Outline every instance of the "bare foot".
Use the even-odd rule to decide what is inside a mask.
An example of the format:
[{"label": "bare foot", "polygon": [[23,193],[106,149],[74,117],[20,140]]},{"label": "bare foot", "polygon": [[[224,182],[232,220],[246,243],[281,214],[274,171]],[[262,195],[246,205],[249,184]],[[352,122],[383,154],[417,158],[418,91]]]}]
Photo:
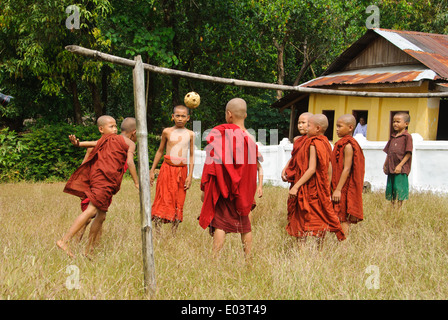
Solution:
[{"label": "bare foot", "polygon": [[69,249],[66,243],[65,244],[62,240],[58,240],[56,243],[57,246],[69,255],[69,257],[74,258],[74,256]]}]

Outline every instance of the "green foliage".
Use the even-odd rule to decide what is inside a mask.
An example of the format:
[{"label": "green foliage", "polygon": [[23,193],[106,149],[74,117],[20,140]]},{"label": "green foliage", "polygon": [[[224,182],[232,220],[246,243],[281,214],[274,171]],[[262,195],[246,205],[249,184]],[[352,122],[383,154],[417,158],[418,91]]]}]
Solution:
[{"label": "green foliage", "polygon": [[0,130],[0,181],[16,180],[20,177],[19,172],[16,168],[17,163],[19,163],[23,155],[23,153],[27,151],[28,147],[23,145],[23,143],[19,140],[17,135],[14,131],[10,131],[6,128]]},{"label": "green foliage", "polygon": [[[145,63],[186,71],[222,77],[286,84],[302,83],[320,75],[334,59],[366,31],[365,22],[369,14],[364,11],[370,5],[377,5],[380,10],[380,27],[384,28],[443,33],[448,33],[448,2],[444,0],[289,0],[242,0],[238,1],[182,0],[80,0],[76,4],[80,9],[80,29],[68,30],[64,24],[68,16],[64,8],[75,3],[67,0],[55,1],[3,0],[0,9],[0,82],[0,91],[16,98],[7,106],[0,106],[0,127],[6,126],[19,132],[23,129],[23,119],[42,118],[43,123],[55,124],[72,119],[72,123],[80,123],[81,115],[102,113],[112,115],[117,119],[134,115],[132,69],[78,56],[65,50],[65,45],[74,44],[131,59],[140,54]],[[279,112],[268,107],[278,98],[275,90],[255,90],[145,72],[145,80],[147,85],[148,131],[159,136],[164,127],[169,127],[172,105],[183,102],[184,93],[195,91],[201,95],[201,106],[193,112],[191,121],[201,121],[203,131],[224,121],[225,102],[236,96],[245,97],[249,106],[248,127],[255,129],[279,129],[279,140],[288,134],[289,116],[287,111]],[[67,168],[58,167],[54,172],[67,172]],[[283,68],[279,61],[283,52]]]},{"label": "green foliage", "polygon": [[[23,180],[38,181],[48,180],[55,181],[67,180],[74,171],[80,166],[85,154],[85,149],[75,147],[69,142],[68,135],[73,134],[82,141],[92,141],[100,139],[100,134],[96,126],[81,126],[65,124],[50,125],[46,124],[41,126],[37,125],[27,132],[20,136],[13,131],[6,129],[0,130],[0,181],[18,181]],[[151,165],[160,142],[159,136],[149,134],[148,139],[150,166]],[[137,166],[137,157],[134,158]]]},{"label": "green foliage", "polygon": [[[257,141],[263,142],[265,144],[270,145],[271,130],[278,130],[278,141],[273,140],[273,143],[278,144],[283,137],[287,137],[289,133],[290,109],[281,112],[277,109],[270,108],[269,105],[274,102],[271,96],[265,93],[261,93],[256,98],[249,96],[242,96],[248,104],[248,109],[246,123],[246,127],[255,130]],[[258,130],[266,130],[266,137],[260,136],[262,131]]]},{"label": "green foliage", "polygon": [[17,166],[23,179],[36,181],[43,180],[50,178],[57,179],[66,179],[81,164],[86,150],[72,146],[68,139],[68,134],[75,134],[80,140],[96,140],[100,138],[100,134],[96,126],[82,127],[84,126],[72,126],[65,123],[60,125],[46,125],[40,128],[35,128],[30,132],[23,135],[22,142],[29,149],[26,155]]}]

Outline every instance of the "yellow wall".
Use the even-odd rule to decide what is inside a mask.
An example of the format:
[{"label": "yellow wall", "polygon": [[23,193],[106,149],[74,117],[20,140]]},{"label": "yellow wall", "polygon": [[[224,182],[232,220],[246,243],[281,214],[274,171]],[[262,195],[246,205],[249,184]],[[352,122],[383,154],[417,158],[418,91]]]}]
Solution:
[{"label": "yellow wall", "polygon": [[[309,101],[309,112],[317,114],[321,113],[325,110],[335,110],[335,121],[333,131],[333,140],[335,143],[338,139],[336,132],[336,122],[339,117],[344,114],[352,114],[353,110],[364,110],[368,111],[368,120],[367,139],[374,141],[387,141],[390,136],[390,116],[392,111],[409,111],[411,119],[408,129],[410,133],[419,133],[426,140],[436,140],[440,98],[380,98],[311,94]],[[428,83],[424,82],[421,87],[383,89],[382,92],[428,92]],[[369,91],[366,89],[360,89],[360,91]]]}]

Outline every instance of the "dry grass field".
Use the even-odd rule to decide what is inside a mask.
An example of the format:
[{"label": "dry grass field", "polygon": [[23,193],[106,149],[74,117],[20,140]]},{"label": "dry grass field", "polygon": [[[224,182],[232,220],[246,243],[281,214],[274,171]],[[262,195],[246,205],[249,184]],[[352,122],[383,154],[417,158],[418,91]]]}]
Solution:
[{"label": "dry grass field", "polygon": [[[194,182],[185,202],[184,221],[180,226],[176,237],[172,236],[169,224],[164,226],[160,235],[154,238],[157,290],[153,299],[172,300],[193,299],[231,300],[354,299],[448,299],[448,200],[446,196],[427,193],[412,193],[400,213],[391,213],[382,193],[369,193],[364,196],[365,220],[352,228],[348,241],[338,244],[333,234],[328,235],[323,251],[318,252],[313,241],[309,241],[304,250],[298,251],[293,240],[286,232],[286,189],[265,185],[263,198],[257,200],[257,207],[253,213],[253,258],[250,264],[245,263],[239,235],[229,234],[220,260],[213,260],[210,255],[212,240],[207,231],[200,228],[197,221],[201,206],[198,180]],[[114,198],[104,226],[102,239],[92,261],[83,256],[85,241],[71,245],[76,257],[72,259],[56,247],[55,242],[68,228],[80,211],[80,199],[61,192],[65,183],[28,183],[0,184],[0,299],[25,300],[40,299],[128,299],[137,300],[146,299],[143,287],[140,222],[138,194],[129,179],[125,179],[120,192]]]}]

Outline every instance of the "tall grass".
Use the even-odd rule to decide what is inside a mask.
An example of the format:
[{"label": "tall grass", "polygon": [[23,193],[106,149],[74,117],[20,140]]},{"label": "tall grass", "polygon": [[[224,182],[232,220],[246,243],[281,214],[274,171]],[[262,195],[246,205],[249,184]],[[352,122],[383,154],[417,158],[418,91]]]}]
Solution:
[{"label": "tall grass", "polygon": [[[257,206],[253,213],[253,258],[250,264],[245,263],[239,235],[228,234],[220,261],[211,258],[212,239],[206,230],[200,228],[197,220],[201,207],[199,183],[195,180],[187,195],[183,221],[180,225],[176,236],[172,237],[170,225],[163,226],[160,235],[154,237],[157,289],[154,299],[404,299],[448,299],[448,256],[448,200],[446,196],[427,193],[412,193],[400,213],[388,212],[388,205],[382,193],[364,194],[365,221],[351,227],[351,232],[347,241],[339,244],[333,234],[329,234],[322,251],[317,251],[311,237],[302,251],[298,250],[293,239],[286,232],[286,189],[265,185],[263,198],[257,200]],[[142,268],[140,222],[138,193],[133,186],[131,180],[125,179],[120,192],[114,198],[103,227],[103,236],[92,261],[82,256],[86,240],[71,245],[76,257],[71,259],[56,247],[55,243],[67,230],[80,211],[79,198],[62,193],[64,183],[21,183],[0,185],[0,299],[145,299]],[[72,287],[76,275],[73,270],[79,271],[79,287]],[[379,280],[372,288],[372,278]]]}]

